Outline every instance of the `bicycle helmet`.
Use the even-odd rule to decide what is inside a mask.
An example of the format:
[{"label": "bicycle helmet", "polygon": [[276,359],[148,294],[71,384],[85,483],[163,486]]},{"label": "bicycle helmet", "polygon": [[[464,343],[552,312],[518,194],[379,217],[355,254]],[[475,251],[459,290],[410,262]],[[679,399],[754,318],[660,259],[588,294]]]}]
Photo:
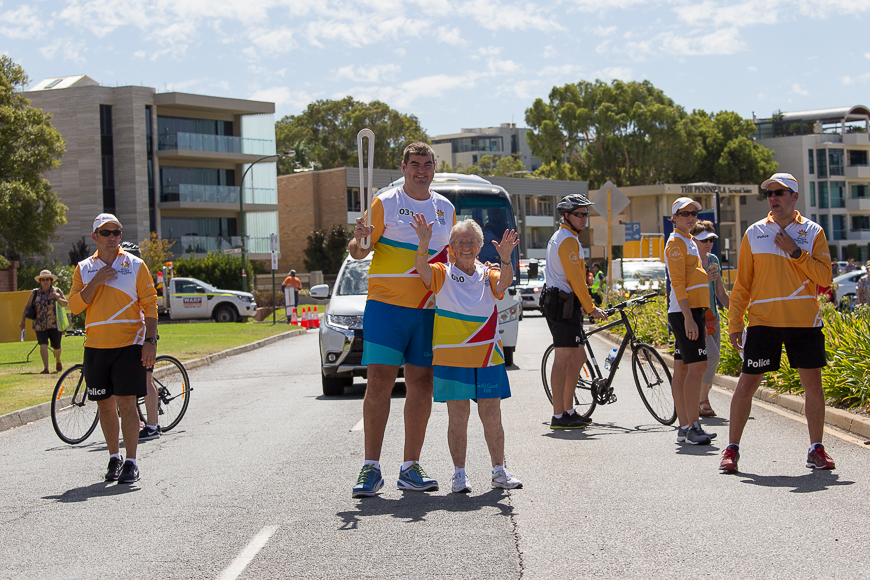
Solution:
[{"label": "bicycle helmet", "polygon": [[141,259],[141,254],[140,249],[137,245],[130,242],[123,242],[120,247],[124,251],[133,255]]},{"label": "bicycle helmet", "polygon": [[593,203],[585,196],[581,194],[570,194],[570,195],[563,197],[557,205],[557,210],[562,217],[567,213],[574,211],[579,208],[593,205]]}]

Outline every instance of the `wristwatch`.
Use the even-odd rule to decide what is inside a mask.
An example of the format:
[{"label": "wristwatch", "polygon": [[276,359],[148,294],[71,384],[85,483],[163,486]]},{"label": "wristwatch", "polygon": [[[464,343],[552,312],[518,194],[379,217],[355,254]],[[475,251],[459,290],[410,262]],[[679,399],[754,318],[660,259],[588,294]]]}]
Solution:
[{"label": "wristwatch", "polygon": [[159,335],[156,335],[158,336],[143,339],[145,342],[149,342],[150,343],[156,347],[159,339]]},{"label": "wristwatch", "polygon": [[801,257],[802,252],[800,248],[799,248],[790,254],[790,255],[792,259],[797,259]]}]

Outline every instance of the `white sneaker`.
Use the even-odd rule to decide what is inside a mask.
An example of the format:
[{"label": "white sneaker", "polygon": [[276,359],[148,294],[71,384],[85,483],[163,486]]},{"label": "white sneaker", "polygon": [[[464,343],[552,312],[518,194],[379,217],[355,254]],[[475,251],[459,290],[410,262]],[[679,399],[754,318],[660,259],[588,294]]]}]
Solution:
[{"label": "white sneaker", "polygon": [[454,473],[452,480],[452,493],[468,493],[472,492],[469,480],[466,474]]},{"label": "white sneaker", "polygon": [[518,489],[523,487],[522,482],[516,478],[513,474],[506,470],[501,469],[497,471],[493,471],[492,476],[492,482],[491,484],[492,488],[513,489]]}]

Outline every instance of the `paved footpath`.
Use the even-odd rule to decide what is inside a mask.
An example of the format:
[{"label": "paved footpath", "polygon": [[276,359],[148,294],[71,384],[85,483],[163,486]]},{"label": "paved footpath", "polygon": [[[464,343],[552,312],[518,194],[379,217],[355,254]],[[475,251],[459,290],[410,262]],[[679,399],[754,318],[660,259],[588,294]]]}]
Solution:
[{"label": "paved footpath", "polygon": [[[442,482],[442,490],[428,495],[394,489],[402,447],[401,414],[405,391],[397,387],[382,457],[387,483],[380,497],[355,501],[349,494],[362,462],[362,387],[359,383],[342,398],[325,398],[320,391],[317,336],[312,332],[191,371],[194,390],[188,412],[178,429],[140,447],[141,481],[129,487],[101,481],[108,455],[99,432],[80,447],[60,443],[47,418],[0,434],[0,578],[343,578],[424,577],[445,578],[771,578],[869,578],[870,558],[865,539],[870,515],[870,451],[850,437],[825,436],[838,470],[816,473],[803,467],[808,439],[802,418],[756,405],[746,431],[739,476],[720,475],[716,470],[721,443],[709,447],[677,446],[674,429],[656,423],[641,404],[626,361],[617,373],[617,403],[596,409],[592,426],[582,431],[551,432],[546,426],[550,411],[541,386],[539,364],[549,339],[543,319],[532,315],[522,321],[516,363],[509,373],[514,397],[503,402],[508,465],[525,483],[525,489],[506,492],[489,489],[489,463],[478,419],[471,416],[468,467],[474,492],[467,496],[448,493],[452,468],[446,444],[446,407],[434,405],[422,465]],[[721,415],[706,424],[726,439],[728,395],[716,390],[711,401]]]}]

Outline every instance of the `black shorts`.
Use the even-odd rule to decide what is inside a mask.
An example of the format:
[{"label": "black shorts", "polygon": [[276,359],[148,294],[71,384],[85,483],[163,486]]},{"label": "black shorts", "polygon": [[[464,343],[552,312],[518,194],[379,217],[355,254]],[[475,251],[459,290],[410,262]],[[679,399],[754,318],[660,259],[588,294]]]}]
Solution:
[{"label": "black shorts", "polygon": [[686,364],[691,364],[707,360],[706,337],[705,308],[691,308],[691,315],[698,327],[699,335],[695,340],[688,340],[685,329],[685,318],[682,312],[668,313],[668,322],[675,339],[675,345],[674,360],[681,360]]},{"label": "black shorts", "polygon": [[142,351],[142,345],[133,345],[125,347],[110,349],[91,348],[85,347],[84,352],[84,372],[89,399],[94,401],[107,399],[112,396],[129,396],[144,397],[147,391],[146,386],[146,370],[141,361]]},{"label": "black shorts", "polygon": [[782,347],[784,344],[790,365],[794,368],[815,369],[826,366],[825,340],[822,328],[752,326],[747,329],[744,344],[744,359],[742,367],[743,373],[756,375],[778,370],[781,362]]},{"label": "black shorts", "polygon": [[566,319],[562,317],[560,309],[556,308],[544,308],[544,314],[552,336],[554,346],[558,348],[571,348],[582,347],[585,342],[585,333],[583,329],[583,312],[578,298],[574,295],[574,308],[572,316]]},{"label": "black shorts", "polygon": [[42,331],[35,331],[37,338],[38,345],[48,345],[50,340],[52,350],[58,350],[61,348],[61,342],[62,334],[56,327]]}]

